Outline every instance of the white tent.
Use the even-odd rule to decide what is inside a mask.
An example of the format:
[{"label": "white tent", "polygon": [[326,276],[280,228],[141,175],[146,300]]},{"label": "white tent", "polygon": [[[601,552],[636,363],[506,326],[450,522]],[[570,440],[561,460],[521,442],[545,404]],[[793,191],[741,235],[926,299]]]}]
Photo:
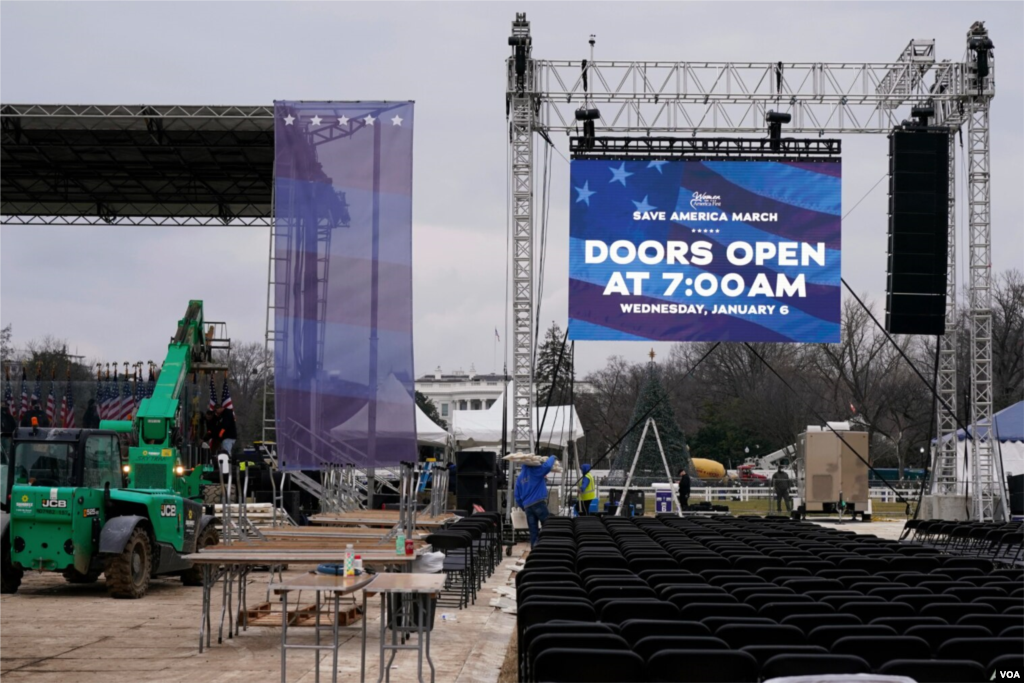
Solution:
[{"label": "white tent", "polygon": [[[455,411],[452,420],[452,430],[459,447],[465,449],[500,445],[502,440],[502,408],[503,398],[499,397],[489,409],[478,411]],[[571,440],[578,440],[584,436],[583,427],[573,406],[550,406],[545,413],[544,405],[534,407],[534,430],[539,429],[542,418],[544,422],[539,445],[547,447],[562,448]],[[507,409],[507,426],[510,444],[514,422],[513,415],[514,407],[510,397]],[[509,390],[513,389],[510,383]]]},{"label": "white tent", "polygon": [[[390,375],[382,384],[378,395],[377,410],[377,425],[404,424],[407,419],[409,404],[412,403],[415,410],[415,420],[417,443],[421,445],[439,446],[443,447],[447,442],[448,432],[432,421],[416,404],[405,388],[394,376]],[[369,405],[364,405],[361,409],[345,421],[330,430],[331,436],[342,442],[367,438],[369,419]],[[377,436],[383,438],[402,438],[406,433],[388,433],[378,428]]]},{"label": "white tent", "polygon": [[[993,444],[997,467],[996,472],[1002,471],[1002,479],[1005,484],[1005,476],[1024,474],[1024,410],[1024,400],[1000,411],[993,416],[997,438]],[[965,438],[964,430],[960,429],[956,434],[957,442],[957,461],[956,470],[959,478],[967,482],[974,481],[969,459],[965,468],[965,459],[974,447],[973,440]],[[988,440],[988,430],[979,429],[978,439]],[[947,439],[954,437],[948,435]]]}]

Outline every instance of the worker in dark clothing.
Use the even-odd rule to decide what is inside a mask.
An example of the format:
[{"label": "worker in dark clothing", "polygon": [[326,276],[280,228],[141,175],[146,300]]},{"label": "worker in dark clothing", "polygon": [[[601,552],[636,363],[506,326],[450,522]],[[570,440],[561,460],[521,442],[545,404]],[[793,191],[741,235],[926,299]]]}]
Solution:
[{"label": "worker in dark clothing", "polygon": [[212,410],[207,410],[204,416],[204,421],[206,430],[202,441],[208,445],[208,453],[215,456],[221,452],[221,439],[219,435],[220,429],[220,421],[216,413]]},{"label": "worker in dark clothing", "polygon": [[87,429],[98,429],[100,422],[100,416],[94,399],[89,399],[83,418],[83,427]]},{"label": "worker in dark clothing", "polygon": [[221,405],[215,411],[218,421],[218,428],[217,435],[221,442],[221,450],[231,455],[237,436],[237,428],[233,409]]},{"label": "worker in dark clothing", "polygon": [[772,476],[771,481],[776,498],[776,505],[778,513],[782,511],[783,500],[784,501],[788,512],[792,512],[792,499],[790,496],[790,478],[787,472],[785,472],[781,463],[780,463],[777,470]]},{"label": "worker in dark clothing", "polygon": [[23,416],[21,424],[22,427],[31,427],[33,418],[35,418],[38,426],[44,428],[49,426],[49,421],[46,417],[38,402],[33,402],[30,410]]},{"label": "worker in dark clothing", "polygon": [[679,482],[678,491],[679,501],[682,509],[684,509],[688,506],[688,502],[691,492],[691,479],[686,469],[682,469],[679,473]]},{"label": "worker in dark clothing", "polygon": [[0,431],[4,434],[12,434],[17,428],[17,422],[7,409],[3,408],[0,412]]}]

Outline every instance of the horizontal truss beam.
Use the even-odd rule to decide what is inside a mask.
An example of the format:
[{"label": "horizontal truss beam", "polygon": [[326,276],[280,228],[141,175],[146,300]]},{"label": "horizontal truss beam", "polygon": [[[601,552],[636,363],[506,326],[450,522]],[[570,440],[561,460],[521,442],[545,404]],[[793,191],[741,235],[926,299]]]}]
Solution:
[{"label": "horizontal truss beam", "polygon": [[776,142],[777,148],[773,148],[773,142],[768,139],[727,138],[629,137],[599,137],[591,140],[583,137],[571,137],[570,142],[570,153],[572,158],[621,160],[638,159],[711,159],[734,158],[752,159],[807,158],[823,160],[841,154],[841,141],[837,139],[783,139]]}]

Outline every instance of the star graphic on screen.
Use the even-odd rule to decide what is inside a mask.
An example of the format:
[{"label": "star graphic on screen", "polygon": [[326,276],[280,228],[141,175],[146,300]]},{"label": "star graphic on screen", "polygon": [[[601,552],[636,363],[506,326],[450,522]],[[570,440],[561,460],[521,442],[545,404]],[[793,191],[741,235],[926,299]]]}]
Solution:
[{"label": "star graphic on screen", "polygon": [[646,168],[652,168],[656,169],[659,173],[663,173],[662,166],[669,162],[665,160],[651,160]]},{"label": "star graphic on screen", "polygon": [[636,208],[637,212],[642,212],[654,210],[656,207],[648,203],[648,195],[645,195],[641,201],[632,201]]},{"label": "star graphic on screen", "polygon": [[367,126],[373,126],[376,120],[372,115],[373,114],[368,114],[363,120]]},{"label": "star graphic on screen", "polygon": [[349,121],[349,119],[347,116],[343,116],[338,119],[338,124],[342,126],[347,126]]},{"label": "star graphic on screen", "polygon": [[293,125],[294,121],[295,121],[295,117],[290,115],[290,114],[283,118],[287,126],[288,125]]},{"label": "star graphic on screen", "polygon": [[588,206],[590,197],[597,193],[589,190],[589,181],[587,181],[582,188],[578,187],[573,188],[577,191],[578,195],[576,203],[583,202]]},{"label": "star graphic on screen", "polygon": [[311,122],[313,126],[318,126],[320,125],[322,120],[319,116],[315,115],[316,116],[312,117]]},{"label": "star graphic on screen", "polygon": [[393,126],[401,126],[403,119],[397,115],[391,119],[391,121]]},{"label": "star graphic on screen", "polygon": [[624,187],[626,184],[626,178],[635,174],[625,170],[625,162],[623,162],[618,169],[613,168],[609,168],[613,175],[612,179],[608,182],[620,182]]}]

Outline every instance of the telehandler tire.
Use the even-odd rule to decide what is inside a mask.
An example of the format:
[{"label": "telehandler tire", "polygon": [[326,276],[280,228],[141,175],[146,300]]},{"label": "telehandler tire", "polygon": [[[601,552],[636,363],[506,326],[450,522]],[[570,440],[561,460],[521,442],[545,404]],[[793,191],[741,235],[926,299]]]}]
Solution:
[{"label": "telehandler tire", "polygon": [[15,567],[12,562],[9,538],[5,535],[2,541],[2,556],[0,556],[0,593],[5,594],[11,594],[16,593],[21,583],[24,572],[20,567]]},{"label": "telehandler tire", "polygon": [[[214,546],[219,544],[219,533],[210,523],[202,532],[197,540],[196,547],[197,551],[207,547]],[[192,567],[180,573],[182,584],[186,586],[203,586],[203,573],[202,568],[198,565],[193,565]]]},{"label": "telehandler tire", "polygon": [[121,599],[137,599],[144,596],[150,584],[151,575],[152,553],[149,538],[144,529],[136,527],[121,553],[108,560],[104,571],[108,593],[111,597]]},{"label": "telehandler tire", "polygon": [[68,567],[61,573],[68,583],[75,584],[91,584],[96,582],[101,574],[101,570],[91,570],[87,573],[83,574],[73,567]]}]

